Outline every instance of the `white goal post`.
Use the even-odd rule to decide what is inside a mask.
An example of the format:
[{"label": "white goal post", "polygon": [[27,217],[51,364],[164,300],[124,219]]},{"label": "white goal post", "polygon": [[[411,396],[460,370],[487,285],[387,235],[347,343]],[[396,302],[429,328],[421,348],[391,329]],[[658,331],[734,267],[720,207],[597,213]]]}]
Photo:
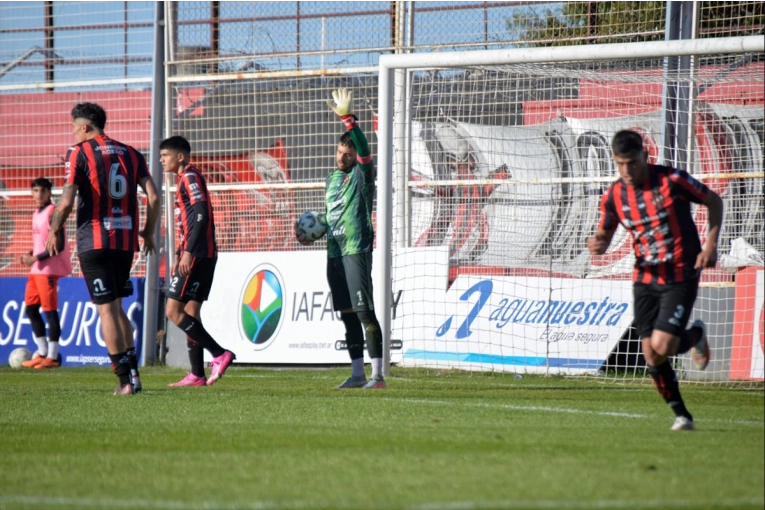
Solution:
[{"label": "white goal post", "polygon": [[[548,47],[501,50],[381,55],[379,61],[377,151],[377,249],[374,274],[375,298],[384,338],[385,374],[390,373],[391,341],[403,339],[404,348],[394,352],[392,361],[415,366],[542,373],[603,373],[631,319],[631,253],[624,231],[617,231],[608,264],[593,265],[588,255],[570,246],[594,232],[599,215],[597,197],[615,177],[608,146],[583,143],[585,135],[609,141],[615,130],[639,126],[654,147],[656,162],[665,161],[666,84],[680,82],[691,85],[688,160],[679,165],[704,182],[725,185],[727,226],[718,251],[725,259],[734,241],[762,254],[763,217],[762,202],[762,75],[765,38],[750,36],[623,44]],[[721,303],[733,310],[735,260],[728,258],[729,271],[713,270],[702,286],[714,294],[701,294],[695,306],[709,317],[717,317]],[[718,345],[720,364],[701,376],[680,359],[682,378],[707,381],[735,379],[730,344]],[[690,68],[669,71],[666,62],[670,57],[691,57]],[[710,325],[722,337],[734,327],[730,316]],[[534,320],[520,320],[525,300],[539,306]],[[535,222],[549,217],[551,228],[536,240]],[[497,110],[516,112],[515,125],[495,118]],[[465,174],[449,166],[455,157],[473,165]],[[705,212],[693,212],[703,239],[705,232]],[[412,298],[404,308],[395,306],[403,288]],[[554,321],[583,325],[583,329],[551,327]],[[510,325],[516,340],[502,340]],[[726,140],[737,146],[714,152]],[[556,282],[548,288],[534,287],[546,281]],[[542,171],[560,165],[561,171]],[[581,312],[592,304],[592,314]]]}]

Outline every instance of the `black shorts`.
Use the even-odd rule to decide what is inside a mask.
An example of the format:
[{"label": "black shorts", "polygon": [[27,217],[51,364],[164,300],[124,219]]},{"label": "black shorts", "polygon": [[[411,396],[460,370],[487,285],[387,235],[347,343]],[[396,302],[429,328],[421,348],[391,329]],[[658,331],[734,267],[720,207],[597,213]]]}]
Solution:
[{"label": "black shorts", "polygon": [[635,325],[640,339],[650,337],[655,329],[678,336],[684,331],[691,314],[697,295],[699,280],[695,279],[675,284],[663,285],[635,283],[633,288]]},{"label": "black shorts", "polygon": [[135,252],[129,251],[106,249],[98,249],[79,253],[80,267],[84,277],[93,303],[98,304],[105,304],[131,295],[133,291],[133,285],[129,278]]},{"label": "black shorts", "polygon": [[190,301],[202,302],[206,301],[209,295],[213,281],[214,272],[217,261],[217,257],[213,258],[201,258],[193,257],[192,260],[190,273],[185,276],[179,275],[177,269],[170,279],[170,285],[166,294],[169,298],[186,303]]},{"label": "black shorts", "polygon": [[334,311],[340,311],[352,308],[356,312],[374,310],[373,291],[371,272],[372,268],[372,252],[356,254],[327,259],[327,278],[332,296]]}]

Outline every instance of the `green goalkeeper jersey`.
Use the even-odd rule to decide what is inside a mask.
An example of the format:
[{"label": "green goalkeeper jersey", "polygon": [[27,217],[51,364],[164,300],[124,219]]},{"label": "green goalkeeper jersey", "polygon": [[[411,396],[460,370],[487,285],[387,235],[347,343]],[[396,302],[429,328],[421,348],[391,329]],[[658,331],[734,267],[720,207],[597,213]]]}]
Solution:
[{"label": "green goalkeeper jersey", "polygon": [[372,251],[374,236],[372,221],[372,211],[375,188],[375,172],[367,140],[358,126],[354,126],[349,132],[356,147],[358,159],[356,164],[348,173],[336,169],[327,176],[326,183],[326,209],[328,258],[333,258]]}]

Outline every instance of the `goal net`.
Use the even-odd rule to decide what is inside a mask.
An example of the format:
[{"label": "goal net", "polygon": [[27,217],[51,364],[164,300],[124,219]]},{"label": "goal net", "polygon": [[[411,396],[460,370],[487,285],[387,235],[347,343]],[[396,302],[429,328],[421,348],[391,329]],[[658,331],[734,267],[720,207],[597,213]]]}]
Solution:
[{"label": "goal net", "polygon": [[[632,323],[632,271],[635,260],[630,236],[620,226],[606,255],[591,257],[585,243],[598,227],[600,196],[617,177],[610,150],[611,137],[623,128],[642,134],[650,161],[685,169],[721,196],[726,207],[716,268],[704,270],[692,318],[707,322],[713,360],[705,372],[696,371],[687,354],[674,360],[684,379],[712,381],[763,379],[762,269],[765,247],[763,201],[763,39],[740,37],[714,40],[381,57],[379,119],[378,246],[391,245],[389,273],[385,251],[380,256],[378,297],[391,293],[390,341],[404,344],[391,360],[409,366],[553,374],[587,374],[619,378],[641,376],[644,363]],[[704,243],[707,226],[706,207],[693,207],[694,220]]]}]

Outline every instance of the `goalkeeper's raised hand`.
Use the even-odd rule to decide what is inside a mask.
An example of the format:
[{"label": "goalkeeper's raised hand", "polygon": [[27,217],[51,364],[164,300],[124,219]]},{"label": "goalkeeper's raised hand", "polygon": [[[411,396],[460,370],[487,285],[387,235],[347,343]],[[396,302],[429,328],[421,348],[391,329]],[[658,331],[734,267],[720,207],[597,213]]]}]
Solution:
[{"label": "goalkeeper's raised hand", "polygon": [[330,108],[344,123],[347,129],[352,129],[356,124],[356,117],[350,113],[351,109],[351,102],[353,93],[345,88],[340,88],[332,92],[333,100],[328,100],[327,103]]}]

